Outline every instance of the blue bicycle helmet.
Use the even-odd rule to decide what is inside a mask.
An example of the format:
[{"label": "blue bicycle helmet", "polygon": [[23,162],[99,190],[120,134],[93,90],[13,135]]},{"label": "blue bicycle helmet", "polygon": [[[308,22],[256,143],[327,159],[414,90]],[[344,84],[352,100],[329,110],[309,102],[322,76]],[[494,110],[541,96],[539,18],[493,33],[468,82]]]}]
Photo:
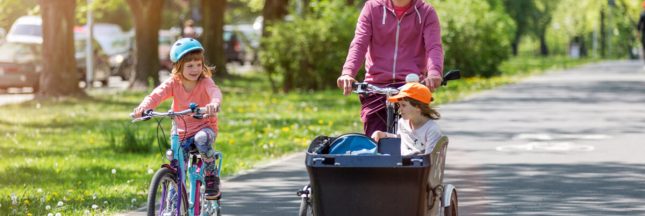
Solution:
[{"label": "blue bicycle helmet", "polygon": [[170,59],[173,63],[177,63],[184,55],[192,51],[198,50],[203,51],[204,49],[200,42],[193,38],[181,38],[175,42],[171,48],[170,53]]}]

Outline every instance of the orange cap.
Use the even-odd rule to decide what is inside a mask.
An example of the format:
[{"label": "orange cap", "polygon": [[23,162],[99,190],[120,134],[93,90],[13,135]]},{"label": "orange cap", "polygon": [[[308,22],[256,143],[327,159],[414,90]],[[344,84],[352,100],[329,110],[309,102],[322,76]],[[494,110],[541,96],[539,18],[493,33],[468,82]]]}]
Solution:
[{"label": "orange cap", "polygon": [[401,100],[402,98],[407,97],[411,98],[426,104],[430,104],[432,97],[432,93],[426,86],[419,83],[413,82],[415,83],[408,83],[401,87],[401,88],[400,92],[396,95],[388,98],[387,100],[391,102],[397,102]]},{"label": "orange cap", "polygon": [[643,1],[642,6],[644,9],[645,7],[645,1]]}]

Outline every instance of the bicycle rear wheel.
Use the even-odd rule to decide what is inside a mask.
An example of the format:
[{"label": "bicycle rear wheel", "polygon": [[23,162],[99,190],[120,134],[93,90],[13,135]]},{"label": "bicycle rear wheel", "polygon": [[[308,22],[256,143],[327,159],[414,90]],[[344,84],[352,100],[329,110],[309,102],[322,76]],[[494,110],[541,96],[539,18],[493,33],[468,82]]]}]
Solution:
[{"label": "bicycle rear wheel", "polygon": [[301,202],[299,210],[299,216],[313,216],[313,206],[311,206],[311,202],[310,198],[306,197],[302,197],[301,200]]},{"label": "bicycle rear wheel", "polygon": [[[178,193],[180,189],[177,180],[177,175],[167,168],[163,167],[156,172],[151,182],[149,190],[147,204],[149,216],[162,215],[186,215],[186,210],[187,204],[186,200],[183,196],[180,198]],[[178,201],[181,200],[181,206]]]}]

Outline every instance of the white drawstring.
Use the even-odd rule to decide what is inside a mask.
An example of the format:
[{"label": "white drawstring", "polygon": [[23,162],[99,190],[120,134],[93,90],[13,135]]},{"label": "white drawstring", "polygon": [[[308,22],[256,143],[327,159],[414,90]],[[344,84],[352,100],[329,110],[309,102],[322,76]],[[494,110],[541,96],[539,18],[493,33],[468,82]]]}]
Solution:
[{"label": "white drawstring", "polygon": [[421,16],[419,11],[418,10],[416,5],[415,4],[414,8],[418,16],[419,24],[421,24]]},{"label": "white drawstring", "polygon": [[385,20],[387,15],[386,12],[386,7],[387,6],[383,5],[383,12],[382,25],[385,25]]}]

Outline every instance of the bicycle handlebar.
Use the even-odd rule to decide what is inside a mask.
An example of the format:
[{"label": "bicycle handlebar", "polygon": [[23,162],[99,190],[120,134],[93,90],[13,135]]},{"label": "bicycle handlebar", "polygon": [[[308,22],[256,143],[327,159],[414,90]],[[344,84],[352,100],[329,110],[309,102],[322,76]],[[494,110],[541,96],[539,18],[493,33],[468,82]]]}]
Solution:
[{"label": "bicycle handlebar", "polygon": [[[399,89],[390,87],[385,87],[383,88],[375,86],[366,82],[355,82],[351,84],[355,93],[360,94],[367,94],[372,93],[388,95],[394,95],[399,93]],[[440,86],[447,86],[448,81],[452,80],[461,79],[461,72],[458,70],[451,70],[444,75]],[[425,81],[420,81],[421,84],[425,85]],[[418,77],[415,78],[418,80]],[[407,76],[406,79],[407,81]]]},{"label": "bicycle handlebar", "polygon": [[135,113],[130,113],[129,116],[134,119],[132,121],[133,123],[135,122],[148,120],[154,117],[174,117],[192,114],[194,118],[201,119],[208,116],[208,115],[203,114],[207,111],[205,107],[197,107],[197,105],[193,103],[190,104],[190,109],[188,109],[181,111],[175,112],[171,110],[167,112],[155,112],[151,109],[143,112],[141,117],[137,118],[135,118]]},{"label": "bicycle handlebar", "polygon": [[390,87],[386,87],[382,88],[365,82],[354,82],[356,83],[352,83],[352,89],[353,87],[355,93],[360,94],[366,94],[373,93],[387,95],[393,95],[398,94],[399,90],[400,89]]}]

